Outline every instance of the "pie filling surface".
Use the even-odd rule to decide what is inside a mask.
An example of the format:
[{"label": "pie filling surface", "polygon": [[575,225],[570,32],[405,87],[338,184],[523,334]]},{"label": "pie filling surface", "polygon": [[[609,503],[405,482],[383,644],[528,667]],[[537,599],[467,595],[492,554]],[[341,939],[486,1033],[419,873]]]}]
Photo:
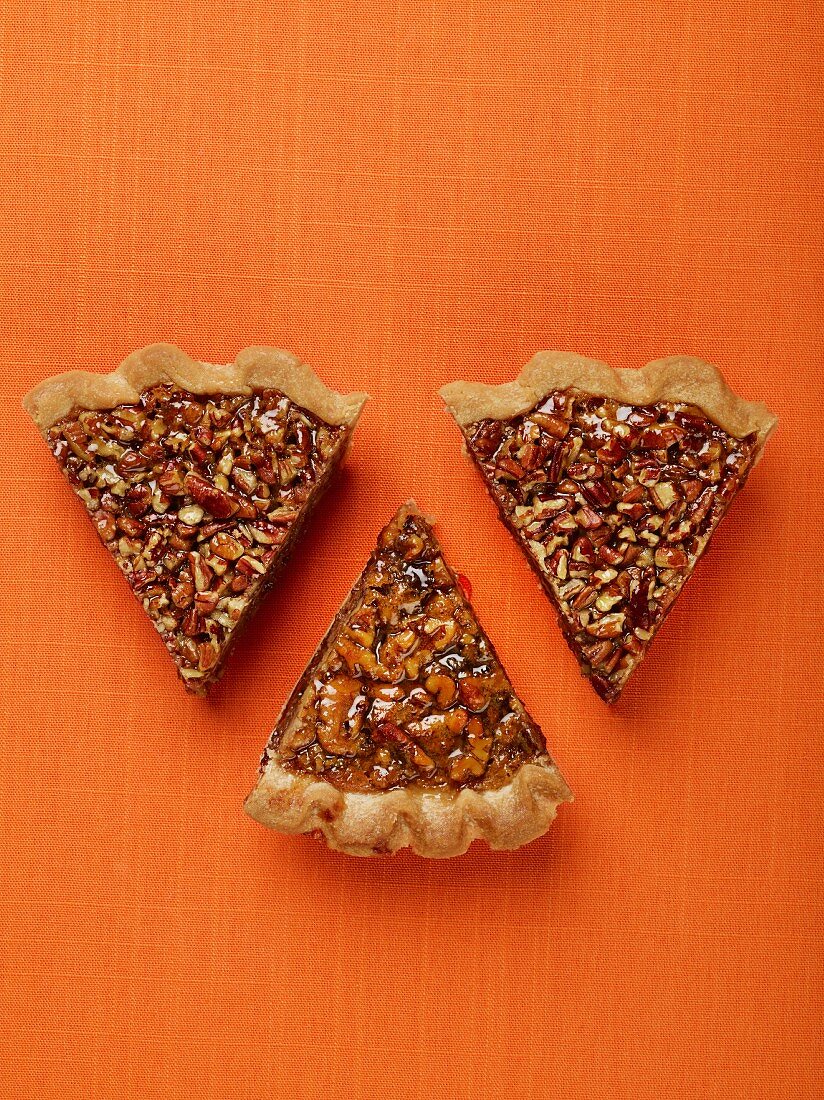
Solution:
[{"label": "pie filling surface", "polygon": [[85,504],[99,532],[173,656],[183,679],[194,688],[215,676],[236,625],[263,592],[265,581],[311,494],[334,459],[347,428],[330,426],[274,389],[263,390],[250,396],[196,395],[170,384],[158,384],[143,391],[137,403],[108,410],[83,411],[57,422],[47,431],[49,445],[70,483]]},{"label": "pie filling surface", "polygon": [[402,511],[383,533],[356,589],[328,635],[323,650],[307,672],[302,692],[289,707],[264,756],[262,769],[272,756],[287,771],[324,780],[345,791],[372,792],[411,787],[431,790],[496,789],[507,783],[524,763],[549,761],[542,734],[516,696],[467,599],[466,582],[449,571],[428,523],[420,516]]},{"label": "pie filling surface", "polygon": [[505,520],[512,527],[558,609],[565,636],[599,694],[608,701],[615,699],[644,653],[737,491],[744,483],[756,457],[756,435],[737,440],[711,421],[696,406],[666,402],[639,407],[570,389],[551,392],[528,413],[505,420],[479,420],[465,429],[471,454],[480,467]]}]

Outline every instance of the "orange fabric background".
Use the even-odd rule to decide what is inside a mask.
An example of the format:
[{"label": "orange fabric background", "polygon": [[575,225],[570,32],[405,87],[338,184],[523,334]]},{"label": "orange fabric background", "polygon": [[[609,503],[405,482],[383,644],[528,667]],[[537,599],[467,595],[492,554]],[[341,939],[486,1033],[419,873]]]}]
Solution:
[{"label": "orange fabric background", "polygon": [[[822,36],[820,4],[722,0],[502,3],[498,0],[285,1],[7,0],[1,5],[0,276],[2,430],[2,746],[0,750],[0,1092],[4,1097],[491,1098],[815,1097],[821,1080],[822,779],[820,473],[822,374]],[[357,861],[263,830],[240,812],[276,712],[393,509],[411,493],[436,514],[450,561],[473,579],[476,607],[577,795],[546,838],[513,855],[474,849],[455,862]],[[314,365],[330,385],[372,392],[349,465],[282,581],[244,640],[211,704],[184,696],[167,658],[18,403],[42,376],[67,368],[111,369],[128,350],[162,338],[215,362],[254,342],[289,347]],[[607,710],[581,679],[525,562],[502,528],[433,391],[452,377],[507,380],[537,348],[570,348],[626,367],[681,351],[719,362],[734,388],[778,411],[782,426],[624,701]]]}]

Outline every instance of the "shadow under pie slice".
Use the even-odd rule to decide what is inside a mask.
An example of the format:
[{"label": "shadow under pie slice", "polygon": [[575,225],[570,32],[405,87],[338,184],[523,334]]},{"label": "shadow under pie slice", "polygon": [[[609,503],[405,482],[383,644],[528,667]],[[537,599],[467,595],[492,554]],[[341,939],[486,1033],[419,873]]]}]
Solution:
[{"label": "shadow under pie slice", "polygon": [[186,687],[201,694],[219,677],[230,648],[283,565],[309,515],[346,452],[366,394],[342,395],[328,389],[311,369],[287,353],[267,348],[248,348],[231,365],[219,366],[193,361],[177,348],[160,344],[135,352],[108,376],[72,371],[43,381],[23,400],[70,484],[87,509],[96,528],[170,652]]},{"label": "shadow under pie slice", "polygon": [[257,821],[286,833],[321,832],[331,847],[357,856],[390,853],[407,846],[423,856],[446,857],[461,853],[478,837],[499,849],[517,848],[547,831],[559,804],[572,796],[548,752],[542,732],[517,697],[488,638],[480,626],[468,598],[468,583],[450,570],[428,521],[410,503],[402,508],[379,536],[377,547],[287,703],[263,755],[258,783],[246,801],[246,810]]},{"label": "shadow under pie slice", "polygon": [[512,531],[557,609],[564,636],[597,693],[608,702],[616,700],[648,648],[736,494],[744,485],[778,420],[764,406],[743,401],[728,388],[716,367],[683,356],[654,362],[639,370],[620,370],[571,354],[548,352],[537,354],[515,381],[498,386],[456,381],[439,391],[465,437],[468,452],[480,470],[505,524]]}]

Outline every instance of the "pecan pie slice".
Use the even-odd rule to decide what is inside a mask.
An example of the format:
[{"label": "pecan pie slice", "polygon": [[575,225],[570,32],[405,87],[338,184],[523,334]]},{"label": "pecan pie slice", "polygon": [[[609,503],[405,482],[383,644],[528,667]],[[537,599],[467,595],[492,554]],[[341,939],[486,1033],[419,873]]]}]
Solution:
[{"label": "pecan pie slice", "polygon": [[497,386],[455,381],[439,391],[465,436],[469,453],[481,471],[504,523],[511,529],[557,609],[564,636],[597,693],[609,703],[617,699],[650,644],[737,492],[742,488],[778,420],[763,406],[743,401],[730,391],[717,369],[701,361],[680,357],[653,362],[640,370],[615,370],[601,363],[568,354],[547,352],[536,355],[515,381]]},{"label": "pecan pie slice", "polygon": [[254,819],[286,833],[322,832],[331,847],[356,855],[391,853],[407,845],[422,855],[441,858],[462,853],[476,837],[496,848],[515,848],[546,832],[560,803],[572,797],[548,752],[541,731],[518,699],[470,604],[468,582],[451,571],[428,522],[412,503],[402,507],[380,536],[374,553],[284,708],[262,758],[259,781],[245,804]]},{"label": "pecan pie slice", "polygon": [[220,676],[225,659],[240,630],[270,586],[346,450],[367,395],[341,395],[326,388],[311,370],[287,353],[267,348],[248,348],[230,366],[197,363],[172,346],[155,345],[134,353],[108,376],[74,371],[47,379],[28,394],[23,403],[47,441],[69,483],[85,505],[99,533],[174,659],[180,676],[189,689],[202,694]]}]

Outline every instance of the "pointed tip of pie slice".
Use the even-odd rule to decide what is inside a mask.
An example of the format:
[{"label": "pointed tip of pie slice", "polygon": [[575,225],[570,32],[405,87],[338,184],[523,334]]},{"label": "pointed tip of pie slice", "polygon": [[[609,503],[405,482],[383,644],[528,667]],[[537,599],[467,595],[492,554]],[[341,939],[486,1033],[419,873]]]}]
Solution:
[{"label": "pointed tip of pie slice", "polygon": [[428,513],[422,510],[415,498],[410,498],[400,506],[387,527],[394,525],[400,525],[409,516],[416,516],[423,520],[430,528],[434,527],[437,522],[437,517],[432,513]]},{"label": "pointed tip of pie slice", "polygon": [[445,561],[433,531],[413,500],[403,505],[380,534],[377,547],[283,709],[263,757],[258,783],[244,804],[248,814],[261,823],[284,833],[318,833],[335,849],[354,855],[386,854],[407,846],[424,857],[443,858],[462,853],[477,838],[497,849],[517,848],[546,832],[560,804],[573,798],[546,747],[542,732],[518,699],[459,581]]},{"label": "pointed tip of pie slice", "polygon": [[322,837],[331,850],[362,857],[394,854],[405,847],[425,858],[444,859],[464,854],[474,841],[481,840],[494,850],[515,850],[543,836],[550,828],[562,803],[574,801],[571,792],[558,771],[526,763],[505,788],[481,794],[466,789],[453,799],[426,793],[411,800],[407,791],[390,791],[375,795],[336,791],[329,783],[300,778],[276,766],[268,768],[244,803],[244,810],[254,821],[288,835],[308,834]]}]

